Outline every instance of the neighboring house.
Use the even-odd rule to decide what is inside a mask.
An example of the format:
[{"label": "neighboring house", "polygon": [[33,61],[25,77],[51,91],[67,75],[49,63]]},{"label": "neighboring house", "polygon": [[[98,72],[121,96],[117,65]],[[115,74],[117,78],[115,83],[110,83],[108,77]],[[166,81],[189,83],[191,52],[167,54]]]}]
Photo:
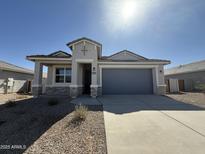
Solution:
[{"label": "neighboring house", "polygon": [[125,50],[119,52],[110,56],[102,56],[102,45],[96,41],[86,38],[81,38],[68,43],[67,45],[72,51],[72,55],[68,53],[61,51],[55,52],[48,55],[35,55],[27,56],[28,60],[35,62],[35,66],[34,83],[32,87],[33,91],[33,94],[37,96],[42,94],[42,69],[43,65],[48,66],[47,83],[45,93],[47,95],[66,95],[70,96],[74,98],[80,95],[85,94],[90,95],[94,97],[101,95],[109,95],[113,94],[117,95],[126,94],[165,94],[166,86],[164,82],[164,65],[171,63],[167,60],[151,59],[146,58],[129,51]]},{"label": "neighboring house", "polygon": [[0,93],[6,93],[23,92],[27,92],[32,88],[28,88],[31,87],[31,82],[33,79],[34,75],[33,71],[11,64],[8,63],[3,61],[0,61]]},{"label": "neighboring house", "polygon": [[[165,70],[165,79],[168,86],[167,91],[170,91],[170,89],[173,85],[176,89],[176,91],[198,91],[205,90],[205,60],[201,61],[183,65],[180,65],[180,66]],[[174,81],[175,80],[179,81],[170,83],[170,80]],[[179,84],[178,85],[178,86],[175,85]]]}]

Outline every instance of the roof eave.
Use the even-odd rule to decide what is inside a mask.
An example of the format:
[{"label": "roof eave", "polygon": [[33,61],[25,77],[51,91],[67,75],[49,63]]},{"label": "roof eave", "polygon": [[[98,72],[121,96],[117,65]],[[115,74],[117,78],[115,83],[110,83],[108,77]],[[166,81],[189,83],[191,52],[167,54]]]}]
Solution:
[{"label": "roof eave", "polygon": [[72,60],[72,57],[66,57],[68,58],[64,57],[39,57],[31,56],[27,56],[26,59],[31,61],[44,60]]},{"label": "roof eave", "polygon": [[18,70],[6,68],[0,68],[1,69],[5,71],[16,72],[20,73],[29,74],[33,75],[35,73],[31,72],[30,72]]},{"label": "roof eave", "polygon": [[200,72],[205,71],[205,69],[200,69],[198,70],[194,70],[181,72],[170,73],[166,73],[166,72],[165,70],[165,75],[168,76],[173,75],[177,75],[191,73]]},{"label": "roof eave", "polygon": [[149,64],[162,65],[166,65],[170,64],[170,61],[117,61],[103,60],[99,60],[98,63],[101,64],[105,63],[116,64],[120,63],[127,64]]}]

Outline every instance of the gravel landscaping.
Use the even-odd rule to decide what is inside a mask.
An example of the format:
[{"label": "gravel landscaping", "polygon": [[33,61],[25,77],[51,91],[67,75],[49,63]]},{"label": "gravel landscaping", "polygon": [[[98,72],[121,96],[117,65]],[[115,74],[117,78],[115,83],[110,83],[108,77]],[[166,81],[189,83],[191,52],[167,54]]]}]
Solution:
[{"label": "gravel landscaping", "polygon": [[189,92],[183,92],[185,93],[175,94],[167,94],[167,96],[178,101],[181,101],[182,102],[191,104],[196,105],[200,107],[201,107],[205,108],[205,93]]},{"label": "gravel landscaping", "polygon": [[52,105],[48,105],[48,98],[32,98],[18,101],[15,106],[8,106],[5,104],[0,105],[0,144],[1,146],[0,153],[4,152],[11,153],[56,153],[97,153],[102,154],[106,153],[106,144],[104,122],[102,108],[100,105],[96,106],[88,106],[88,110],[86,118],[84,121],[75,120],[74,115],[74,105],[69,102],[69,98],[64,98],[58,99],[59,103]]}]

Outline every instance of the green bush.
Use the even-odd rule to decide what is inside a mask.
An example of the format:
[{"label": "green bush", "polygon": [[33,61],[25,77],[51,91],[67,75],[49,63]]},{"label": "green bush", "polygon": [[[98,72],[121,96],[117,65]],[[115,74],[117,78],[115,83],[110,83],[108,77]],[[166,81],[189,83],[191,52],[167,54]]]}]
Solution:
[{"label": "green bush", "polygon": [[75,120],[85,120],[87,115],[88,108],[86,106],[80,105],[79,106],[75,106],[74,117]]},{"label": "green bush", "polygon": [[16,105],[16,102],[13,100],[8,100],[6,103],[7,108],[8,107],[12,107]]},{"label": "green bush", "polygon": [[56,105],[60,102],[58,100],[53,98],[54,99],[50,99],[48,102],[48,105],[51,106]]}]

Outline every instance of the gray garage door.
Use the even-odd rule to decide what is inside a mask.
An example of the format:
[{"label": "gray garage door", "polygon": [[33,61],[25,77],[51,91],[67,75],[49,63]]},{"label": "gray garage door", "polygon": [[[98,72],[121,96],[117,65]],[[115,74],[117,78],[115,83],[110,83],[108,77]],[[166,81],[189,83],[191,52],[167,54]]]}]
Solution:
[{"label": "gray garage door", "polygon": [[115,94],[151,94],[153,93],[153,89],[152,70],[150,69],[103,69],[102,72],[102,92],[104,95]]}]

